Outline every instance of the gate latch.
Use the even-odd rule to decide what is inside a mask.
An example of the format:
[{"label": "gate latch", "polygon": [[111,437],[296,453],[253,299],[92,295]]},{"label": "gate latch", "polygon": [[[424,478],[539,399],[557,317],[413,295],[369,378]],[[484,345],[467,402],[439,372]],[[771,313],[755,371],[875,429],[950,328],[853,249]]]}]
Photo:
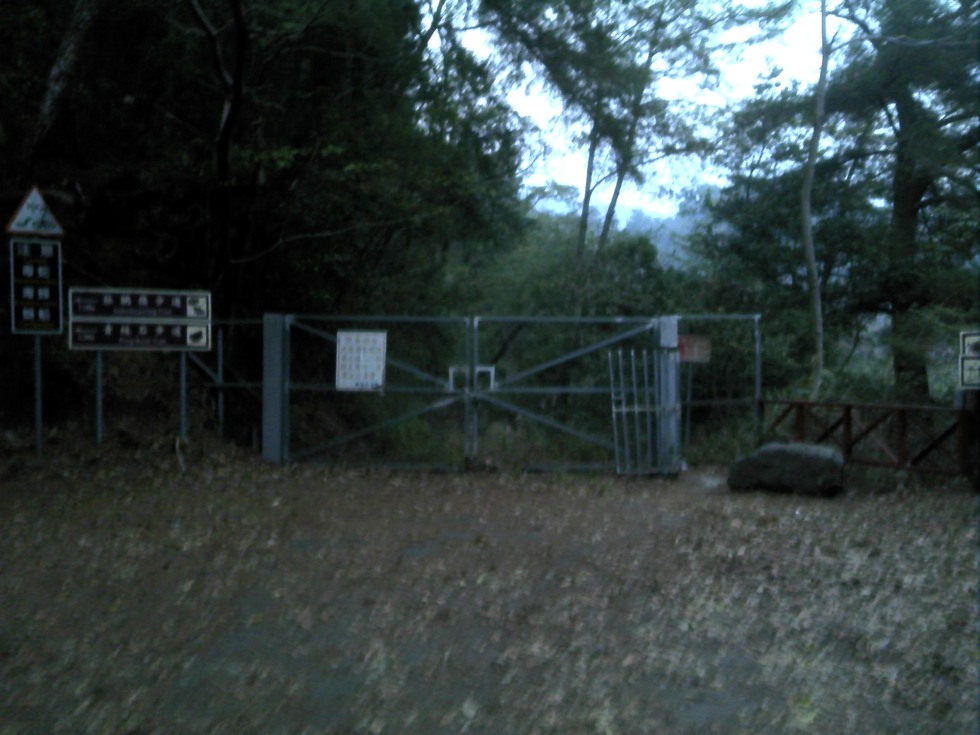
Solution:
[{"label": "gate latch", "polygon": [[[464,380],[464,385],[459,387],[459,389],[470,387],[469,372],[468,366],[450,366],[449,371],[448,391],[452,392],[457,390],[456,382],[458,373]],[[477,365],[475,368],[475,378],[472,384],[479,388],[480,375],[488,376],[489,383],[486,389],[490,391],[496,391],[495,380],[495,366],[491,365]]]}]

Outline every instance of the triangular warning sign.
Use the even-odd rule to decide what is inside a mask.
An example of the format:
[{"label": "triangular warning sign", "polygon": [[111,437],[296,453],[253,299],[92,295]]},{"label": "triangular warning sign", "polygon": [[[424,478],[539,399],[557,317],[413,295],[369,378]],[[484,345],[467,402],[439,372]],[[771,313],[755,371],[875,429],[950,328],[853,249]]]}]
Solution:
[{"label": "triangular warning sign", "polygon": [[13,234],[33,235],[55,237],[60,237],[64,235],[64,231],[49,208],[36,186],[30,190],[7,227],[7,232]]}]

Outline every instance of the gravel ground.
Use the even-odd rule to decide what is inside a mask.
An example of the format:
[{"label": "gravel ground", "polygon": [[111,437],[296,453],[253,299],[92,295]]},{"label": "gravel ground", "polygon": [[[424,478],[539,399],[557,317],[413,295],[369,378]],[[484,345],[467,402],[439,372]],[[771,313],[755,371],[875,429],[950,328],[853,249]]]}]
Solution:
[{"label": "gravel ground", "polygon": [[42,463],[25,454],[0,459],[0,735],[226,733],[520,734],[533,733],[896,733],[950,735],[977,733],[977,495],[961,489],[914,486],[882,495],[853,487],[832,501],[726,492],[723,471],[704,467],[675,479],[623,480],[611,477],[399,474],[310,467],[274,467],[218,444],[178,456],[164,443],[123,452],[60,449]]}]

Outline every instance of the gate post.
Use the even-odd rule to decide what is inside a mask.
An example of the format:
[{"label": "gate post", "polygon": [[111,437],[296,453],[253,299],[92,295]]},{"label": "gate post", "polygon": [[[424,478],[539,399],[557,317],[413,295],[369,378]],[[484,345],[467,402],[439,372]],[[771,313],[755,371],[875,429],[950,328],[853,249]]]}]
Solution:
[{"label": "gate post", "polygon": [[657,372],[660,382],[658,389],[661,401],[657,417],[658,428],[657,435],[657,451],[659,471],[668,474],[678,474],[682,468],[682,459],[680,449],[680,367],[678,329],[678,316],[658,318],[659,344],[657,358],[661,364]]},{"label": "gate post", "polygon": [[281,314],[263,314],[263,321],[262,457],[267,462],[282,464],[288,462],[289,434],[289,354],[289,317]]}]

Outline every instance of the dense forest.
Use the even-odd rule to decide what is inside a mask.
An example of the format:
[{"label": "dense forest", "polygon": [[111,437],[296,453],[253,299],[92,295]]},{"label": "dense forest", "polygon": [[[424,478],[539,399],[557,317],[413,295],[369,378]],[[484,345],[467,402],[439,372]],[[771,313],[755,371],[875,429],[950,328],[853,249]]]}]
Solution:
[{"label": "dense forest", "polygon": [[[705,90],[718,83],[729,38],[748,43],[778,34],[800,9],[791,3],[747,7],[691,0],[481,0],[129,0],[13,0],[0,9],[0,210],[6,223],[31,185],[38,186],[66,232],[63,243],[65,284],[209,289],[218,319],[255,318],[268,311],[338,314],[519,314],[597,316],[678,313],[761,313],[767,392],[809,386],[817,341],[824,347],[822,395],[947,402],[958,332],[980,324],[980,134],[978,14],[976,0],[841,0],[825,10],[837,28],[823,46],[828,71],[808,87],[760,80],[754,97],[722,111],[669,93],[669,81],[683,80]],[[582,187],[565,198],[566,212],[536,206],[546,193],[524,183],[539,137],[507,102],[508,91],[533,79],[554,95],[581,133]],[[725,185],[686,192],[684,211],[694,224],[674,243],[663,229],[626,229],[616,203],[625,183],[663,187],[649,175],[657,161],[696,158],[725,173]],[[29,422],[30,341],[2,328],[2,424]],[[44,354],[47,368],[66,372],[67,350],[52,345]],[[936,357],[945,364],[945,383],[929,379]],[[476,31],[488,42],[489,53],[468,42]],[[5,287],[0,322],[11,323]],[[803,243],[812,231],[812,263]],[[679,248],[683,258],[657,257]]]}]

